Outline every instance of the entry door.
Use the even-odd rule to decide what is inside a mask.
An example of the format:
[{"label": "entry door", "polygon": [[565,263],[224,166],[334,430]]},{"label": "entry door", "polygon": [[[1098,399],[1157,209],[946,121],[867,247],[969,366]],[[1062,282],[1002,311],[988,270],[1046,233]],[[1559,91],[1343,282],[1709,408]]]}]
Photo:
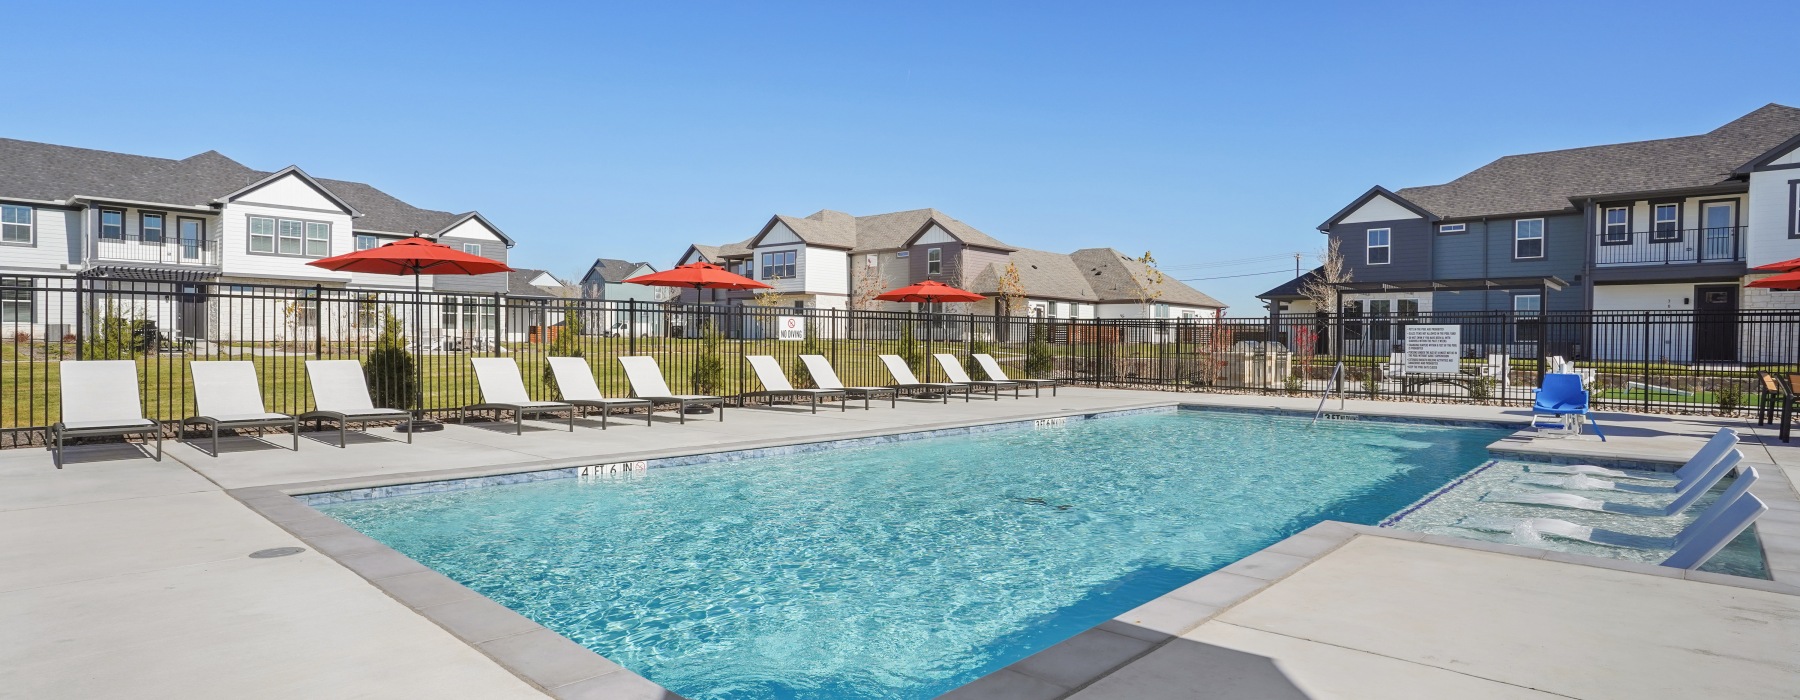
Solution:
[{"label": "entry door", "polygon": [[1736,260],[1737,209],[1735,201],[1702,202],[1701,220],[1702,228],[1702,237],[1701,262]]},{"label": "entry door", "polygon": [[197,339],[206,336],[207,316],[206,309],[207,293],[205,285],[195,284],[182,284],[178,290],[177,317],[177,328],[184,339]]},{"label": "entry door", "polygon": [[178,222],[178,236],[181,260],[190,262],[201,260],[205,241],[204,221],[199,219],[181,218]]},{"label": "entry door", "polygon": [[1695,287],[1694,320],[1694,359],[1699,362],[1737,362],[1737,346],[1738,340],[1737,321],[1739,288],[1735,285],[1700,285]]}]

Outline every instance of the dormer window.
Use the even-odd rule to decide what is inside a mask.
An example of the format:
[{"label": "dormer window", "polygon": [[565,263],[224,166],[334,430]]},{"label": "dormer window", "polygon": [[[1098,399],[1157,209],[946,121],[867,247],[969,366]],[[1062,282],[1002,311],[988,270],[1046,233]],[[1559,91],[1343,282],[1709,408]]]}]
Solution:
[{"label": "dormer window", "polygon": [[942,250],[939,248],[931,248],[927,250],[926,267],[926,273],[931,275],[942,274]]}]

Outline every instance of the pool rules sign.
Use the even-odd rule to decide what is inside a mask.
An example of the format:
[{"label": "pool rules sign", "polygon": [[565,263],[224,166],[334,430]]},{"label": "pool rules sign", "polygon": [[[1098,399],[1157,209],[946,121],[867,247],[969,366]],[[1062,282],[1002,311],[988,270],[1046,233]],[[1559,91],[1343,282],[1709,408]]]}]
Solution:
[{"label": "pool rules sign", "polygon": [[1404,369],[1407,374],[1424,373],[1454,374],[1460,371],[1460,325],[1410,325],[1405,328],[1404,346],[1405,350]]}]

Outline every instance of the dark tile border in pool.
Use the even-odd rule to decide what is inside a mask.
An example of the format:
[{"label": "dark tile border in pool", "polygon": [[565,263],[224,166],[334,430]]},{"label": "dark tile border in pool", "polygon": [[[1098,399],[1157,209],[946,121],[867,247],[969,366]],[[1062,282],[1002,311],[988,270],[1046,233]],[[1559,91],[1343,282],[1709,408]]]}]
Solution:
[{"label": "dark tile border in pool", "polygon": [[[1064,698],[1132,662],[1360,536],[1384,537],[1796,595],[1800,591],[1800,535],[1800,500],[1793,497],[1784,473],[1770,465],[1775,476],[1761,480],[1783,533],[1779,552],[1764,544],[1774,582],[1455,538],[1330,521],[1320,523],[1126,613],[942,696],[959,700],[979,698]],[[549,696],[567,700],[601,697],[622,700],[674,700],[681,697],[432,570],[296,499],[292,494],[313,495],[347,480],[230,489],[227,493],[325,556],[357,573],[402,604],[435,623]],[[1122,411],[1213,410],[1310,417],[1304,411],[1199,405],[1171,402]],[[1366,419],[1461,426],[1518,427],[1498,422],[1423,419],[1363,413]],[[1085,418],[1118,410],[1050,417]],[[1043,418],[998,422],[1032,425]],[[530,473],[529,465],[511,465],[520,473]]]}]

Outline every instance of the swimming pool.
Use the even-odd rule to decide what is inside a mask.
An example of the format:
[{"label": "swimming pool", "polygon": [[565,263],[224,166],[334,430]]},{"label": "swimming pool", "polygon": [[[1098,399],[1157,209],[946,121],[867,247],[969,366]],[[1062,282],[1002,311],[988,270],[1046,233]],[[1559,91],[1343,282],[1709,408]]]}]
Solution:
[{"label": "swimming pool", "polygon": [[667,468],[605,479],[564,479],[317,506],[374,538],[620,664],[689,698],[927,698],[943,693],[1100,623],[1324,519],[1373,524],[1485,461],[1485,446],[1509,431],[1406,423],[1326,421],[1311,429],[1302,417],[1187,410],[785,456]]}]

